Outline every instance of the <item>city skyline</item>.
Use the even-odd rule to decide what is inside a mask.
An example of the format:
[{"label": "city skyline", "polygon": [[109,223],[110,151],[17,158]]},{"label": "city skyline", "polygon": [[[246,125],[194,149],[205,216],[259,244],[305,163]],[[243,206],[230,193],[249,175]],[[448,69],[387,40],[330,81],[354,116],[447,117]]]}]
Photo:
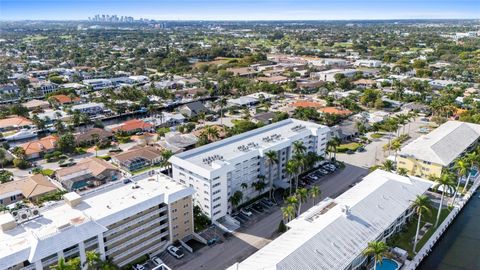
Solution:
[{"label": "city skyline", "polygon": [[144,18],[160,20],[373,20],[396,19],[474,19],[479,18],[480,10],[480,2],[472,0],[451,1],[443,0],[439,1],[429,0],[412,1],[408,0],[395,0],[391,1],[367,0],[359,1],[345,0],[335,1],[327,0],[313,1],[309,0],[293,1],[287,0],[275,1],[269,0],[255,1],[251,0],[239,1],[199,0],[161,1],[143,0],[135,1],[125,0],[121,1],[111,0],[100,1],[84,0],[75,1],[43,0],[36,1],[28,0],[0,0],[0,17],[5,20],[86,20],[96,14],[106,14],[139,18]]}]

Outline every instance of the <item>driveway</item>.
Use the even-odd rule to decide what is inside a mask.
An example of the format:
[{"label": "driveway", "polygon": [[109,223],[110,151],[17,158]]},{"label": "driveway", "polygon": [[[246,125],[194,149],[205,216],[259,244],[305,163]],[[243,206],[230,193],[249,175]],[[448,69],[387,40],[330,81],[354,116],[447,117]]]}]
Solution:
[{"label": "driveway", "polygon": [[[281,210],[278,207],[275,211],[265,216],[257,222],[246,228],[242,227],[227,240],[223,243],[201,249],[197,253],[177,261],[170,265],[171,269],[186,270],[198,269],[223,270],[235,263],[243,260],[279,236],[276,231],[282,218]],[[368,174],[368,170],[347,164],[344,169],[336,173],[323,178],[318,183],[322,192],[322,198],[327,197],[336,197],[348,189],[350,185],[359,181],[364,175]],[[313,205],[311,200],[310,200],[302,205],[302,213]]]}]

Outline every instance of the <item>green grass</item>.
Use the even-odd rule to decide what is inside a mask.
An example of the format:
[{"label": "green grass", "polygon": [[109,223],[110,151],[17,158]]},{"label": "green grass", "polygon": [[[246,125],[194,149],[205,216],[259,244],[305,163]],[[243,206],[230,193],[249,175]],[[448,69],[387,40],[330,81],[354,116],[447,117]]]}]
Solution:
[{"label": "green grass", "polygon": [[134,175],[136,175],[144,172],[153,169],[161,168],[163,166],[159,165],[155,165],[153,166],[149,166],[132,172],[130,172]]},{"label": "green grass", "polygon": [[[407,251],[408,251],[410,257],[414,257],[413,248],[413,240],[416,232],[417,224],[417,217],[415,216],[408,224],[407,223],[401,232],[400,232],[388,241],[388,245],[391,247],[399,247]],[[433,225],[435,224],[436,217],[438,209],[432,209],[431,215],[423,215],[422,218],[420,228],[422,228],[427,222]],[[427,241],[435,231],[437,229],[432,226],[419,241],[417,244],[417,251],[420,250]],[[450,209],[443,208],[440,217],[439,225],[447,217],[450,212]]]},{"label": "green grass", "polygon": [[42,169],[40,172],[42,175],[51,177],[55,172],[54,170],[50,169]]},{"label": "green grass", "polygon": [[337,152],[341,153],[345,152],[349,150],[356,151],[360,146],[361,148],[361,144],[354,142],[350,142],[352,143],[342,144],[337,147]]},{"label": "green grass", "polygon": [[34,35],[32,36],[28,36],[24,38],[23,39],[24,42],[30,42],[43,40],[48,38],[46,36],[38,35]]},{"label": "green grass", "polygon": [[369,136],[374,139],[379,139],[381,138],[386,134],[382,133],[374,133]]}]

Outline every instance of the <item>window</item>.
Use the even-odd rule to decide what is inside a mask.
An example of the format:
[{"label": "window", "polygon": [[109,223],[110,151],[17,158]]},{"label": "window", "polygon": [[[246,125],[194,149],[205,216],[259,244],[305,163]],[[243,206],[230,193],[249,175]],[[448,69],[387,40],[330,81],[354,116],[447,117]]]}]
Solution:
[{"label": "window", "polygon": [[221,206],[221,204],[218,204],[214,206],[213,209],[217,208]]},{"label": "window", "polygon": [[218,212],[214,212],[213,216],[214,214],[214,216],[222,212],[220,211],[216,211]]},{"label": "window", "polygon": [[214,198],[213,201],[214,202],[215,202],[221,199],[221,197],[216,197],[218,198]]},{"label": "window", "polygon": [[218,186],[220,186],[221,183],[217,183],[212,186],[214,188]]},{"label": "window", "polygon": [[10,197],[11,202],[12,201],[16,201],[16,195],[14,195]]},{"label": "window", "polygon": [[218,191],[215,191],[211,194],[213,195],[217,194],[221,192],[221,190],[216,190]]}]

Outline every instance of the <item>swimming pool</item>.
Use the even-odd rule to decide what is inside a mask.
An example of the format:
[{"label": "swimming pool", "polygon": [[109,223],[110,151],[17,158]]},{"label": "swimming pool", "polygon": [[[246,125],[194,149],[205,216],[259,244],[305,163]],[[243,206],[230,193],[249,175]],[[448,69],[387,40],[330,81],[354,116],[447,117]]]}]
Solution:
[{"label": "swimming pool", "polygon": [[400,265],[394,260],[386,258],[384,258],[381,264],[378,262],[377,261],[376,270],[396,270],[400,268]]}]

